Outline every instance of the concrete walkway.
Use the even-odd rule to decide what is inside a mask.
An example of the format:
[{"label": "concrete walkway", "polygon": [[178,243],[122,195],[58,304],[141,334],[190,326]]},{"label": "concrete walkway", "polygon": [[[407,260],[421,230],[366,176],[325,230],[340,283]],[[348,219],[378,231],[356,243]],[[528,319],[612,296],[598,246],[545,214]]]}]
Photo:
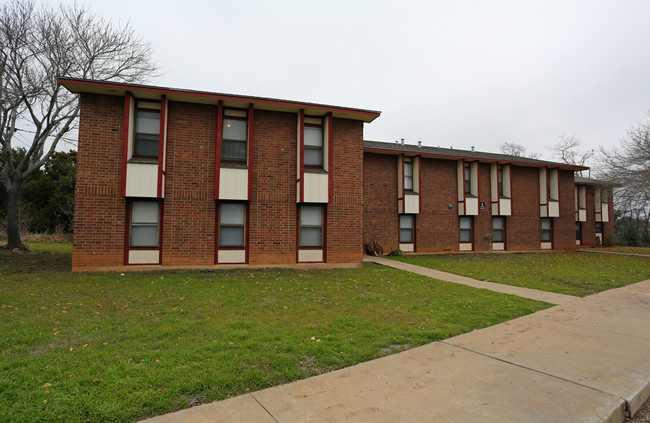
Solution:
[{"label": "concrete walkway", "polygon": [[394,260],[381,257],[368,256],[364,256],[364,262],[370,262],[410,272],[444,281],[466,285],[476,288],[485,289],[501,293],[514,295],[526,298],[547,302],[553,304],[565,304],[579,299],[579,297],[554,293],[521,287],[484,281],[458,275]]},{"label": "concrete walkway", "polygon": [[151,423],[212,422],[460,422],[489,421],[516,422],[622,422],[626,414],[634,413],[650,394],[650,279],[640,283],[579,299],[504,323],[326,374],[147,420]]}]

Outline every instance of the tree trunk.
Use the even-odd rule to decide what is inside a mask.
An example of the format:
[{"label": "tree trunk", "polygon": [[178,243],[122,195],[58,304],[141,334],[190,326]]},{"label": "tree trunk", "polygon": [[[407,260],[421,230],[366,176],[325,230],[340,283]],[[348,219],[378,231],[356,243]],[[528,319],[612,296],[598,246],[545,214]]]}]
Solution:
[{"label": "tree trunk", "polygon": [[18,249],[22,251],[29,251],[23,243],[20,236],[20,228],[18,214],[18,205],[20,197],[20,194],[15,192],[16,188],[13,188],[7,191],[8,199],[7,206],[7,219],[6,223],[7,243],[3,248],[11,250]]}]

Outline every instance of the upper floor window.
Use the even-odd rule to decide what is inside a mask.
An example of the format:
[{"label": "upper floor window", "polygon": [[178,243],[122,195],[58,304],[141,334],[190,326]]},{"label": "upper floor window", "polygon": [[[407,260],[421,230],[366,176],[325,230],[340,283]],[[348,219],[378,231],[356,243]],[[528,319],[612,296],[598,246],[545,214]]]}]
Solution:
[{"label": "upper floor window", "polygon": [[310,124],[309,125],[305,124],[304,129],[304,165],[310,167],[323,168],[324,164],[324,150],[323,152],[324,140],[323,128],[324,127]]},{"label": "upper floor window", "polygon": [[467,194],[471,194],[471,167],[469,163],[466,163],[464,169],[464,176],[465,182],[464,180],[465,188],[464,187],[466,195]]},{"label": "upper floor window", "polygon": [[130,247],[151,248],[157,248],[159,245],[159,227],[160,203],[156,201],[133,200],[131,203],[130,218]]},{"label": "upper floor window", "polygon": [[498,169],[498,189],[499,197],[503,197],[504,195],[504,175],[503,166],[499,164]]},{"label": "upper floor window", "polygon": [[135,125],[133,151],[133,156],[138,157],[148,157],[157,158],[159,154],[160,113],[160,110],[144,109],[135,109]]},{"label": "upper floor window", "polygon": [[413,163],[410,161],[405,161],[404,164],[404,189],[408,191],[412,191],[413,189]]},{"label": "upper floor window", "polygon": [[241,112],[244,117],[237,117],[225,116],[223,120],[221,155],[221,162],[246,163],[247,159],[247,149],[248,127],[248,123],[245,112]]}]

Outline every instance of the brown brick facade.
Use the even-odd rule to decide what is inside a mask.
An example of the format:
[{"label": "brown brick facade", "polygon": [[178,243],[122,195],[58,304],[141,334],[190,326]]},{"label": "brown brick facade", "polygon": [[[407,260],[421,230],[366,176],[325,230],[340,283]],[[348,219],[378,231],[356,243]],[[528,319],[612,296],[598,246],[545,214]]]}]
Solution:
[{"label": "brown brick facade", "polygon": [[[216,211],[217,202],[214,198],[217,121],[217,105],[169,101],[167,117],[167,150],[162,222],[161,262],[163,266],[212,267],[215,263]],[[121,196],[124,97],[82,93],[76,197],[76,212],[73,254],[73,270],[86,270],[124,266],[127,210],[127,199]],[[253,116],[251,196],[248,206],[248,256],[250,265],[294,265],[297,261],[297,209],[296,197],[297,161],[297,114],[288,112],[255,110]],[[349,119],[334,118],[332,128],[332,194],[326,208],[326,264],[360,264],[362,260],[363,202],[363,122]]]},{"label": "brown brick facade", "polygon": [[[457,182],[457,161],[422,157],[420,202],[422,207],[416,217],[416,253],[459,252],[460,231],[459,226]],[[397,169],[399,155],[366,152],[364,156],[364,243],[377,240],[387,253],[398,248]],[[541,249],[541,240],[539,188],[539,168],[512,165],[512,215],[506,217],[506,251],[536,251]],[[560,217],[553,218],[553,251],[575,250],[574,184],[572,171],[562,169],[559,173],[560,187]],[[473,250],[480,252],[491,251],[492,221],[490,202],[490,163],[481,163],[479,167],[479,202],[485,205],[473,218]]]}]

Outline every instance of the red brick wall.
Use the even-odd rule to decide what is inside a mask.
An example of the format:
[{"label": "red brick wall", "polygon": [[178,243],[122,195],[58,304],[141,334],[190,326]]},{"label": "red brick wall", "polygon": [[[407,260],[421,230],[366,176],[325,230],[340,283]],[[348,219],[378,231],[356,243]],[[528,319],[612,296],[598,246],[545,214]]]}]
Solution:
[{"label": "red brick wall", "polygon": [[122,118],[124,110],[124,97],[118,97],[82,94],[80,99],[81,109],[79,132],[78,158],[77,165],[77,180],[75,194],[75,209],[72,268],[88,266],[114,266],[123,264],[124,231],[126,202],[120,194],[122,151]]},{"label": "red brick wall", "polygon": [[[595,227],[595,191],[596,187],[592,185],[586,185],[587,209],[587,221],[582,223],[582,246],[596,246]],[[611,188],[608,190],[609,218],[609,222],[603,222],[603,241],[609,245],[614,245],[615,241],[614,236],[614,220],[613,201],[611,201],[613,194]]]},{"label": "red brick wall", "polygon": [[363,158],[363,243],[368,243],[376,240],[382,245],[385,254],[398,248],[398,241],[397,186],[397,166],[398,156],[393,155],[369,153],[365,152]]},{"label": "red brick wall", "polygon": [[170,102],[168,109],[168,121],[165,194],[162,227],[162,265],[210,265],[214,263],[214,248],[216,216],[214,195],[217,106]]},{"label": "red brick wall", "polygon": [[[217,106],[170,102],[168,112],[168,126],[165,194],[162,223],[162,264],[170,266],[210,266],[214,264],[215,249],[216,205],[214,198]],[[122,266],[124,262],[124,248],[126,201],[120,194],[123,134],[124,97],[119,97],[83,94],[82,98],[73,261],[73,268]],[[297,257],[297,211],[296,194],[297,116],[292,113],[255,110],[253,120],[252,196],[249,205],[249,263],[254,265],[275,264],[295,264]],[[362,258],[363,204],[363,126],[362,122],[334,118],[332,132],[332,201],[327,206],[327,263],[360,263]]]},{"label": "red brick wall", "polygon": [[[416,216],[416,253],[458,251],[459,237],[459,223],[457,193],[457,162],[453,160],[422,158],[420,202],[422,212]],[[398,247],[397,181],[397,156],[388,154],[364,153],[364,243],[377,238],[386,253]],[[516,251],[540,250],[541,240],[539,201],[539,168],[512,166],[512,216],[506,217],[506,249]],[[575,250],[575,232],[573,196],[573,172],[560,170],[560,218],[553,218],[554,230],[554,250]],[[479,203],[485,203],[485,208],[473,217],[474,240],[474,251],[491,251],[492,222],[490,186],[490,163],[481,163],[479,167]]]}]

